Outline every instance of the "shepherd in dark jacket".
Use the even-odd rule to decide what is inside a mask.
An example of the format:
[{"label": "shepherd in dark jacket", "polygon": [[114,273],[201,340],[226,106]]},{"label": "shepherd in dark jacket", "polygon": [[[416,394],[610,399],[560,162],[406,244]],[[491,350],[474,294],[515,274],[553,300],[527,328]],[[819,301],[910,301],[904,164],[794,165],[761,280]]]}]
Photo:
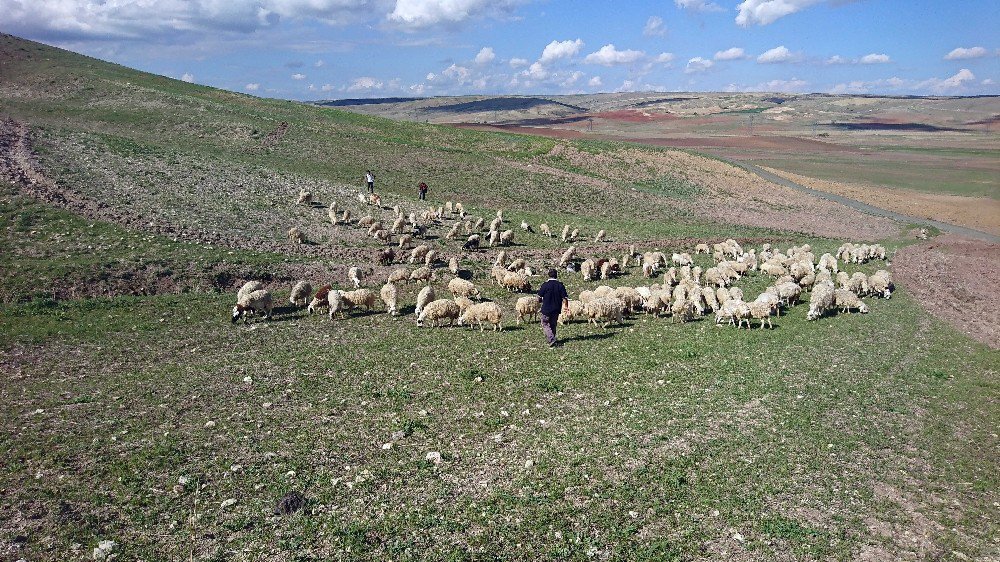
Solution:
[{"label": "shepherd in dark jacket", "polygon": [[541,302],[541,326],[550,347],[556,347],[556,333],[558,317],[562,309],[569,306],[568,294],[563,283],[557,280],[557,271],[553,269],[548,269],[548,280],[541,285],[538,292],[538,297]]}]

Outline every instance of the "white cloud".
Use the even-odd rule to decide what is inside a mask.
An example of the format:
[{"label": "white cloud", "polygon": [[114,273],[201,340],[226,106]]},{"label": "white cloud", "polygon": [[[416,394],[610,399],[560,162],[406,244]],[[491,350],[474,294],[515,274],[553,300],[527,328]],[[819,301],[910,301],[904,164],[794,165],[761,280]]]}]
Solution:
[{"label": "white cloud", "polygon": [[291,78],[295,80],[302,80],[306,78],[307,77],[305,74],[297,73],[292,75],[291,74]]},{"label": "white cloud", "polygon": [[825,64],[832,65],[843,64],[847,64],[851,62],[850,60],[840,56],[841,55],[834,55],[825,61]]},{"label": "white cloud", "polygon": [[654,62],[662,64],[669,64],[673,62],[676,58],[674,54],[667,52],[663,52],[658,55],[654,60]]},{"label": "white cloud", "polygon": [[585,75],[582,71],[574,71],[559,84],[563,87],[570,87],[576,84],[577,81]]},{"label": "white cloud", "polygon": [[773,63],[796,62],[800,60],[801,56],[795,53],[793,53],[783,46],[778,46],[763,53],[756,59],[758,63]]},{"label": "white cloud", "polygon": [[[415,29],[443,25],[452,25],[459,24],[468,20],[486,17],[507,17],[523,0],[396,0],[394,10],[386,16],[389,21],[405,28]],[[377,2],[369,2],[373,9],[377,9]],[[339,0],[349,2],[359,0]]]},{"label": "white cloud", "polygon": [[753,24],[762,25],[767,25],[785,16],[795,13],[820,2],[822,0],[745,0],[737,6],[738,14],[735,20],[740,27],[748,27]]},{"label": "white cloud", "polygon": [[590,64],[597,64],[607,66],[630,64],[644,58],[645,54],[643,51],[631,50],[617,50],[613,44],[609,44],[604,46],[599,50],[586,56],[584,62]]},{"label": "white cloud", "polygon": [[721,12],[726,10],[715,3],[704,0],[674,0],[676,6],[679,8],[694,12]]},{"label": "white cloud", "polygon": [[375,78],[371,77],[361,77],[353,79],[352,84],[345,89],[349,92],[366,91],[380,90],[383,86],[383,83]]},{"label": "white cloud", "polygon": [[185,82],[192,83],[194,82],[194,78],[193,74],[189,73],[184,73],[181,78],[181,80]]},{"label": "white cloud", "polygon": [[331,84],[325,84],[321,87],[321,91],[326,92],[328,92],[333,90],[336,88]]},{"label": "white cloud", "polygon": [[257,83],[249,83],[245,85],[245,89],[249,91],[255,91],[259,90],[261,84]]},{"label": "white cloud", "polygon": [[704,72],[711,68],[714,64],[713,61],[699,57],[694,57],[689,60],[685,69],[684,72],[688,74]]},{"label": "white cloud", "polygon": [[957,60],[977,58],[988,56],[988,52],[985,48],[977,46],[978,47],[962,48],[961,47],[954,49],[943,58],[946,60]]},{"label": "white cloud", "polygon": [[322,60],[316,60],[313,65],[315,68],[319,68],[324,66],[325,64],[326,63]]},{"label": "white cloud", "polygon": [[749,92],[761,92],[794,93],[806,91],[809,84],[807,81],[796,78],[788,80],[777,79],[750,86],[739,86],[731,83],[727,88],[727,91],[734,92],[738,91]]},{"label": "white cloud", "polygon": [[444,70],[441,74],[456,81],[460,84],[467,82],[471,74],[470,70],[467,68],[453,64]]},{"label": "white cloud", "polygon": [[588,81],[588,85],[592,87],[599,87],[603,85],[603,84],[602,80],[600,76],[594,76]]},{"label": "white cloud", "polygon": [[529,65],[529,61],[527,59],[519,58],[512,58],[509,62],[510,66],[515,69],[522,68]]},{"label": "white cloud", "polygon": [[487,64],[493,61],[496,57],[494,51],[491,47],[483,47],[478,53],[475,58],[474,61],[476,64],[481,65]]},{"label": "white cloud", "polygon": [[522,72],[522,75],[528,77],[538,80],[545,80],[550,74],[549,72],[541,62],[535,62],[526,70]]},{"label": "white cloud", "polygon": [[954,75],[940,82],[940,87],[941,91],[955,90],[963,88],[967,82],[975,81],[975,76],[969,69],[961,69]]},{"label": "white cloud", "polygon": [[631,80],[624,80],[621,86],[616,89],[615,92],[634,92],[636,87],[635,83]]},{"label": "white cloud", "polygon": [[981,85],[987,86],[992,85],[995,83],[993,79],[986,78],[988,79],[984,79],[981,83]]},{"label": "white cloud", "polygon": [[542,64],[554,61],[559,59],[571,57],[577,54],[584,44],[580,38],[575,40],[557,41],[554,40],[545,47],[539,60]]},{"label": "white cloud", "polygon": [[742,48],[734,47],[725,50],[716,52],[713,58],[717,61],[734,60],[745,59],[747,56]]},{"label": "white cloud", "polygon": [[661,17],[653,15],[649,17],[643,29],[643,35],[648,36],[662,36],[666,34],[667,30]]},{"label": "white cloud", "polygon": [[885,54],[877,54],[873,53],[864,56],[859,60],[860,64],[882,64],[891,62],[890,57]]}]

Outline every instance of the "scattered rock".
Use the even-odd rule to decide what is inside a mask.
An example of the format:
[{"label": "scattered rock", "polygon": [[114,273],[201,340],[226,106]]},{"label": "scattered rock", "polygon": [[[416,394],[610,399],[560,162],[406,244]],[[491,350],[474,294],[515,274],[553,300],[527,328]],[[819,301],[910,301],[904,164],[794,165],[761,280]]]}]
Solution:
[{"label": "scattered rock", "polygon": [[426,460],[431,462],[436,465],[440,464],[442,461],[442,456],[440,452],[436,451],[431,451],[426,454]]},{"label": "scattered rock", "polygon": [[118,546],[116,542],[109,540],[101,540],[93,551],[93,560],[112,560],[115,556],[112,551]]},{"label": "scattered rock", "polygon": [[237,500],[233,498],[230,498],[225,500],[220,504],[221,509],[225,509],[234,505],[237,503]]}]

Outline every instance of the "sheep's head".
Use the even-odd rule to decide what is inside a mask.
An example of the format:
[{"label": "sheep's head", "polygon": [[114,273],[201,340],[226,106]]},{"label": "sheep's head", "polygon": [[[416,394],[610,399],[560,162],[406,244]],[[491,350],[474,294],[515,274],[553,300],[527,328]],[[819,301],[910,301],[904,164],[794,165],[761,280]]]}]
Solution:
[{"label": "sheep's head", "polygon": [[244,309],[241,305],[237,304],[232,311],[232,317],[231,319],[232,323],[236,323],[239,318],[242,314]]}]

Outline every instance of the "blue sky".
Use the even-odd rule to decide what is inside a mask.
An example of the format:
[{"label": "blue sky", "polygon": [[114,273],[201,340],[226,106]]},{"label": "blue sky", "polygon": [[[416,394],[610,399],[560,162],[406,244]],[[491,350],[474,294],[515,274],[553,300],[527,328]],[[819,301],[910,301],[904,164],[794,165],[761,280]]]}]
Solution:
[{"label": "blue sky", "polygon": [[264,96],[303,100],[357,97],[416,96],[475,94],[561,94],[624,91],[753,91],[942,95],[1000,94],[1000,0],[663,0],[659,1],[479,0],[0,0],[0,30],[140,69],[206,85]]}]

